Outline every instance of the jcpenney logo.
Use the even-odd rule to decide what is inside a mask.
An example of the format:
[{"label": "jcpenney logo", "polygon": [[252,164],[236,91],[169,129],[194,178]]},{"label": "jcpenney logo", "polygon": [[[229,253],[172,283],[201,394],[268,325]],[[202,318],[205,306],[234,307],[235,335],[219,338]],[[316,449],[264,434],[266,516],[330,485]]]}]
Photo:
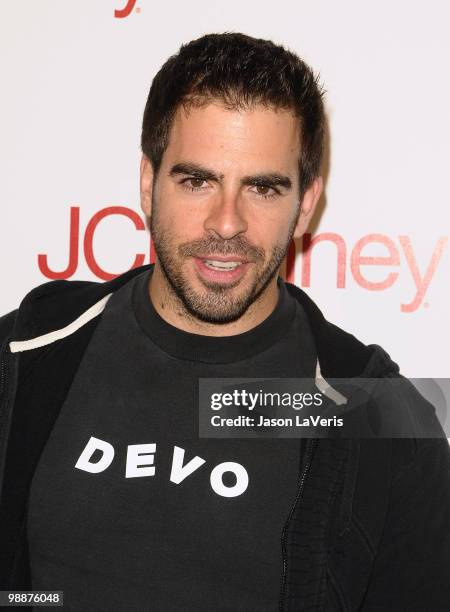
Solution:
[{"label": "jcpenney logo", "polygon": [[[120,9],[115,9],[114,13],[114,17],[117,18],[124,18],[128,17],[135,7],[136,1],[138,0],[128,0],[128,1],[124,7]],[[136,12],[138,12],[141,10],[137,7]]]},{"label": "jcpenney logo", "polygon": [[[448,236],[442,236],[437,239],[432,252],[428,255],[425,270],[423,265],[419,268],[413,242],[409,236],[403,235],[392,237],[378,233],[368,234],[362,237],[351,247],[340,233],[324,232],[313,236],[309,232],[303,235],[302,253],[300,258],[296,256],[296,244],[292,241],[286,259],[286,280],[293,283],[296,276],[296,267],[300,265],[301,287],[310,287],[312,260],[323,244],[334,244],[331,263],[336,271],[336,287],[341,290],[348,286],[350,274],[353,282],[363,289],[370,291],[384,291],[392,287],[400,277],[407,275],[413,282],[413,291],[406,302],[399,305],[402,312],[414,312],[422,305],[428,305],[425,298],[440,263],[448,240]],[[49,255],[42,253],[38,254],[38,266],[41,273],[48,279],[70,279],[77,271],[81,254],[92,273],[100,279],[105,281],[113,279],[121,273],[106,270],[99,265],[94,252],[94,237],[99,224],[109,217],[119,215],[127,218],[134,226],[137,231],[146,231],[145,223],[136,211],[123,206],[112,206],[101,209],[92,216],[83,231],[80,226],[80,207],[75,206],[70,208],[70,218],[68,238],[68,264],[63,270],[55,270],[49,263]],[[129,268],[141,266],[148,262],[153,263],[156,257],[150,238],[147,253],[136,253]],[[373,244],[382,245],[387,255],[374,257],[363,253],[367,246]],[[379,267],[384,275],[382,280],[374,281],[365,276],[366,267]]]}]

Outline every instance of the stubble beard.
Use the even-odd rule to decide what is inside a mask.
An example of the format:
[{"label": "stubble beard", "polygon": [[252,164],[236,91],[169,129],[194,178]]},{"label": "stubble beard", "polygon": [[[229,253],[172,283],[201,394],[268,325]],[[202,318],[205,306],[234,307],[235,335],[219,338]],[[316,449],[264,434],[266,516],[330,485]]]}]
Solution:
[{"label": "stubble beard", "polygon": [[[300,205],[289,229],[287,240],[275,243],[269,260],[265,266],[265,249],[251,245],[240,235],[228,240],[224,240],[211,237],[177,245],[171,232],[162,228],[157,215],[158,206],[153,201],[150,222],[150,232],[161,270],[169,289],[187,315],[203,322],[217,324],[224,324],[238,320],[262,294],[276,274],[287,252],[300,212]],[[244,279],[225,286],[218,283],[209,283],[202,280],[206,292],[197,292],[182,273],[182,260],[201,254],[232,255],[238,255],[252,262],[250,266],[257,265],[257,273],[252,283],[239,295],[233,295],[233,291]]]}]

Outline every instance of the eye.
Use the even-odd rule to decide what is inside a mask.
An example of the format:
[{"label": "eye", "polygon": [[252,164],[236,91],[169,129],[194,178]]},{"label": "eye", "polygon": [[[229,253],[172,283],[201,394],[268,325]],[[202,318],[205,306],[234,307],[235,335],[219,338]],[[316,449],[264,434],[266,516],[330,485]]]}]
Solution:
[{"label": "eye", "polygon": [[184,187],[191,191],[197,191],[201,190],[205,188],[207,182],[204,179],[196,177],[190,177],[182,180],[181,183]]},{"label": "eye", "polygon": [[272,187],[267,185],[261,184],[260,185],[256,185],[254,186],[256,194],[265,199],[268,199],[274,197],[279,194],[279,191]]}]

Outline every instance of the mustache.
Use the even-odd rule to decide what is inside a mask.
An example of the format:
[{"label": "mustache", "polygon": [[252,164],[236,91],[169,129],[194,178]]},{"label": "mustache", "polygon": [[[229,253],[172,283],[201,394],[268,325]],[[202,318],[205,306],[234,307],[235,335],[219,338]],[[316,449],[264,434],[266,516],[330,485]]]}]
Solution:
[{"label": "mustache", "polygon": [[228,240],[223,240],[212,237],[205,239],[201,239],[179,245],[178,249],[179,255],[183,257],[219,255],[227,256],[232,255],[237,255],[251,261],[255,262],[259,260],[264,260],[265,252],[263,248],[252,245],[245,239],[241,235]]}]

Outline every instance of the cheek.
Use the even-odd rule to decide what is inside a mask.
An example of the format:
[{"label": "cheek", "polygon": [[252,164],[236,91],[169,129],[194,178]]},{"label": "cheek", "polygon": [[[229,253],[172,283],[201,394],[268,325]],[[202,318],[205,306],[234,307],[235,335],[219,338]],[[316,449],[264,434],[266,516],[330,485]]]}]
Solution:
[{"label": "cheek", "polygon": [[256,245],[260,245],[267,250],[271,250],[276,243],[284,243],[288,238],[290,226],[295,220],[291,209],[289,213],[284,209],[262,210],[260,209],[252,212],[248,219],[248,239]]},{"label": "cheek", "polygon": [[178,210],[171,210],[164,216],[164,220],[161,225],[170,238],[171,242],[175,245],[192,242],[197,240],[204,239],[207,235],[204,230],[202,220],[198,210],[186,208],[181,212]]},{"label": "cheek", "polygon": [[192,233],[201,231],[201,214],[199,214],[199,209],[194,207],[192,202],[185,198],[172,188],[160,189],[157,194],[157,213],[158,225],[171,233],[180,243],[185,235],[192,235]]}]

